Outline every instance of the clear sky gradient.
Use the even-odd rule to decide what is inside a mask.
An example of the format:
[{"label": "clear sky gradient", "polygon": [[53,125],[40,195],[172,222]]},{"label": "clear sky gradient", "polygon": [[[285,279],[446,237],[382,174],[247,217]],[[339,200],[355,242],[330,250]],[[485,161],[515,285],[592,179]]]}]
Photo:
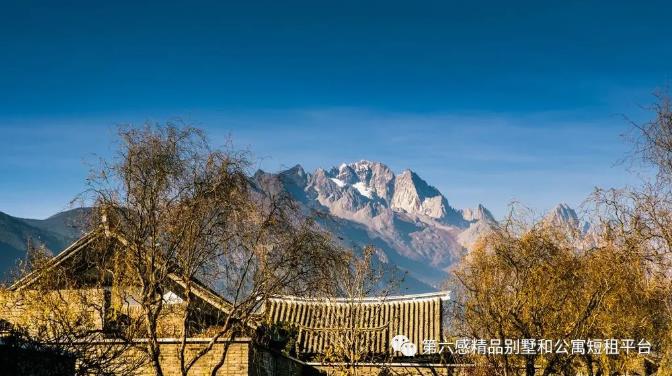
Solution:
[{"label": "clear sky gradient", "polygon": [[83,189],[88,164],[111,153],[115,124],[182,119],[206,129],[215,145],[224,143],[229,134],[237,147],[250,149],[259,167],[272,172],[299,163],[309,170],[361,159],[380,160],[397,171],[410,167],[435,186],[458,208],[483,203],[501,217],[510,201],[518,200],[542,212],[560,201],[576,206],[597,186],[608,187],[634,183],[636,179],[618,164],[630,147],[619,136],[629,129],[623,113],[637,120],[646,119],[652,91],[669,83],[672,73],[672,5],[662,1],[635,2],[541,1],[519,2],[384,1],[148,2],[37,2],[3,1],[0,21],[0,211],[19,216],[43,218],[66,208],[70,199]]}]

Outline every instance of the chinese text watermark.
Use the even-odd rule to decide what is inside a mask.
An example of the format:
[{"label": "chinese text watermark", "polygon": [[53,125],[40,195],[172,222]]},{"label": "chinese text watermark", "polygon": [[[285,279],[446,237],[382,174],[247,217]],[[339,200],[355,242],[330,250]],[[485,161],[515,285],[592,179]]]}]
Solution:
[{"label": "chinese text watermark", "polygon": [[482,339],[460,338],[450,342],[440,342],[436,340],[424,340],[422,344],[422,354],[436,354],[447,353],[465,355],[469,354],[482,355],[532,355],[555,354],[602,354],[609,355],[632,354],[651,354],[651,343],[643,339],[638,341],[634,339],[585,339],[563,340],[541,339]]}]

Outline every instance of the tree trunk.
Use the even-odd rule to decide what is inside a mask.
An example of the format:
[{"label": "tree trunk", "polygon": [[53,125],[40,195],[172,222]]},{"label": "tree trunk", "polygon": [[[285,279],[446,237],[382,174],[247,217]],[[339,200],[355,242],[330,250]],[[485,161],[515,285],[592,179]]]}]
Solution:
[{"label": "tree trunk", "polygon": [[185,293],[185,299],[184,310],[182,320],[182,332],[180,345],[178,354],[180,363],[180,369],[183,376],[187,376],[189,371],[186,364],[185,355],[187,338],[189,334],[189,316],[191,308],[191,284],[189,279],[186,284]]},{"label": "tree trunk", "polygon": [[163,376],[163,374],[160,362],[160,349],[158,343],[155,339],[150,339],[148,343],[150,360],[156,376]]},{"label": "tree trunk", "polygon": [[236,337],[236,330],[233,330],[229,339],[226,343],[225,341],[223,352],[218,362],[213,368],[211,372],[211,376],[216,376],[218,371],[224,364],[226,360],[227,354],[230,346]]},{"label": "tree trunk", "polygon": [[526,361],[525,374],[527,376],[535,376],[536,371],[535,366],[535,361],[534,357],[527,357]]},{"label": "tree trunk", "polygon": [[148,330],[148,351],[153,369],[156,376],[163,376],[162,368],[160,362],[160,345],[157,338],[157,322],[156,315],[152,311],[148,309],[145,313],[147,332]]},{"label": "tree trunk", "polygon": [[586,361],[586,365],[588,373],[588,376],[594,376],[593,363],[592,356],[588,354],[587,353],[585,357]]}]

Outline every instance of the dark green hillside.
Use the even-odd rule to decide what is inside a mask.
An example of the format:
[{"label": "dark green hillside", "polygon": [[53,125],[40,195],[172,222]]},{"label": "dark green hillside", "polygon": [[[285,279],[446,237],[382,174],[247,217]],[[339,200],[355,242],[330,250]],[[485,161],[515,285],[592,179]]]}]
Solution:
[{"label": "dark green hillside", "polygon": [[53,253],[58,253],[70,244],[81,234],[82,220],[86,217],[87,209],[75,209],[63,212],[43,220],[16,218],[0,211],[0,279],[4,280],[8,278],[8,271],[16,265],[17,261],[25,256],[27,243],[29,238],[34,244],[43,244]]}]

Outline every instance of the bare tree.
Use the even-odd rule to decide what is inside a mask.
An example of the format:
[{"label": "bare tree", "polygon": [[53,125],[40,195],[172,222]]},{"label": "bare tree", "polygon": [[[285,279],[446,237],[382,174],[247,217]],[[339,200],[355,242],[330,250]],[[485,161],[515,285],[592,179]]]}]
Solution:
[{"label": "bare tree", "polygon": [[[73,369],[49,369],[46,373],[87,375],[92,374],[107,374],[130,375],[143,365],[146,359],[134,341],[138,328],[129,321],[122,330],[111,330],[107,309],[105,295],[107,287],[104,269],[81,269],[83,265],[79,262],[60,265],[53,265],[43,247],[30,248],[26,262],[21,264],[20,274],[24,276],[20,285],[0,291],[0,311],[4,319],[11,324],[10,332],[13,340],[22,351],[29,350],[52,356],[54,368],[63,364],[56,359],[66,359]],[[136,356],[128,357],[129,353],[137,350]],[[93,264],[98,262],[92,257],[88,260]],[[37,372],[34,366],[30,372]]]},{"label": "bare tree", "polygon": [[666,90],[655,93],[655,103],[649,108],[652,114],[651,120],[641,123],[631,121],[632,129],[629,140],[633,143],[633,150],[629,160],[641,178],[641,183],[635,186],[613,189],[597,189],[591,199],[604,236],[626,254],[639,257],[647,275],[647,287],[653,290],[659,305],[665,308],[666,320],[655,317],[649,319],[657,325],[656,335],[652,337],[656,351],[654,358],[660,367],[661,372],[672,367],[672,343],[670,335],[672,328],[668,324],[672,318],[672,101]]},{"label": "bare tree", "polygon": [[[183,301],[177,314],[181,316],[181,344],[179,353],[181,373],[187,374],[197,361],[214,348],[220,339],[231,339],[250,325],[255,310],[271,295],[285,291],[319,288],[330,280],[329,274],[342,260],[341,253],[326,234],[318,230],[312,221],[300,213],[286,194],[269,196],[257,187],[247,174],[248,162],[244,154],[231,151],[212,150],[201,130],[189,127],[168,126],[148,126],[142,129],[120,128],[121,145],[116,160],[103,163],[101,170],[90,179],[90,192],[95,200],[96,224],[103,226],[108,238],[122,244],[123,252],[117,252],[112,275],[117,285],[137,287],[137,302],[142,312],[144,329],[147,337],[146,350],[156,375],[163,375],[160,359],[161,348],[159,342],[161,322],[167,314],[176,313],[165,307],[168,286],[178,290]],[[217,289],[228,300],[215,302],[218,310],[206,312],[195,297],[197,279],[208,289]],[[210,341],[194,355],[185,351],[188,337],[199,333],[209,336]],[[224,363],[230,341],[226,342],[222,357],[212,370],[213,376]]]},{"label": "bare tree", "polygon": [[300,330],[322,339],[326,342],[324,353],[319,356],[318,360],[333,365],[338,374],[349,375],[358,375],[358,365],[367,362],[387,363],[391,358],[390,349],[385,346],[390,335],[391,324],[395,317],[384,315],[384,305],[390,295],[398,289],[403,277],[386,268],[375,260],[375,249],[371,246],[366,246],[360,257],[351,252],[348,267],[342,269],[338,277],[338,291],[335,296],[319,299],[325,303],[326,310],[315,310],[314,327],[301,327]]}]

